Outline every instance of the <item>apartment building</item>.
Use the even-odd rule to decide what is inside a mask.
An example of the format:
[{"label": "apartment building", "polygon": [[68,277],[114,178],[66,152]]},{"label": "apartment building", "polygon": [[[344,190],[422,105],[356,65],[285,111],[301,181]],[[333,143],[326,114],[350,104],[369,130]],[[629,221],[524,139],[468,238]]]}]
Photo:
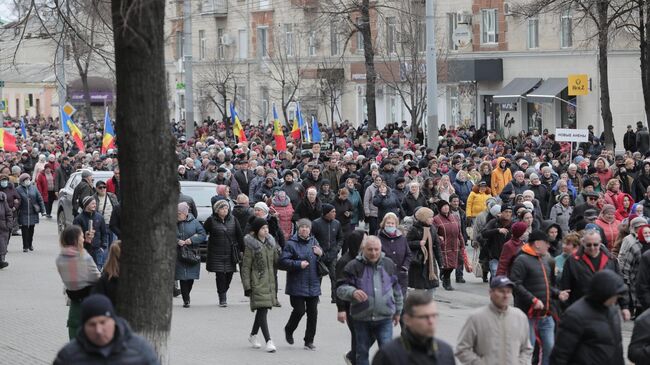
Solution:
[{"label": "apartment building", "polygon": [[[531,17],[516,16],[512,11],[513,5],[503,0],[438,0],[436,4],[436,37],[438,53],[439,85],[438,99],[439,121],[448,125],[486,125],[507,134],[535,128],[585,128],[591,124],[601,132],[599,76],[597,52],[590,23],[580,20],[581,14],[575,8]],[[300,101],[303,114],[314,115],[323,121],[348,119],[355,124],[365,119],[365,72],[362,37],[348,21],[359,21],[357,13],[348,18],[325,17],[327,0],[202,0],[192,4],[192,44],[195,118],[220,117],[219,105],[235,99],[240,117],[254,121],[271,119],[271,104],[277,104],[279,115],[283,92],[287,101],[292,93],[291,83],[299,78],[300,84],[291,101]],[[378,124],[380,128],[388,122],[410,120],[409,103],[413,101],[396,90],[408,70],[423,69],[425,38],[423,1],[404,2],[385,0],[392,6],[371,12],[371,25],[376,52],[375,63],[378,75],[377,104]],[[615,135],[620,141],[625,125],[644,119],[638,50],[632,35],[623,30],[613,38],[609,55],[609,78]],[[176,119],[184,117],[184,78],[182,62],[183,26],[182,2],[170,2],[167,11],[166,33],[170,107]],[[589,90],[587,95],[569,96],[566,78],[575,74],[588,74]],[[404,52],[404,38],[411,39],[418,52]],[[408,4],[412,19],[393,9]],[[290,102],[287,109],[290,119],[295,111],[295,102]],[[405,17],[414,21],[415,26],[404,27]],[[332,84],[339,88],[332,98]]]}]

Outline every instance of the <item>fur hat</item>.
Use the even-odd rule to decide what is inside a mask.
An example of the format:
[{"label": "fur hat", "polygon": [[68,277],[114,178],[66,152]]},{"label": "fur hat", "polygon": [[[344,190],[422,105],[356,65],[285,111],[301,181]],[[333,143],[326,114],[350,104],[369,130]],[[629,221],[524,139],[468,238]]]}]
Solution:
[{"label": "fur hat", "polygon": [[430,208],[424,207],[420,207],[415,214],[415,218],[419,221],[423,223],[427,223],[429,219],[433,217],[433,212]]},{"label": "fur hat", "polygon": [[267,221],[265,219],[258,217],[256,217],[251,221],[250,226],[250,231],[257,235],[259,231],[263,226],[268,225]]},{"label": "fur hat", "polygon": [[27,173],[22,173],[19,177],[19,181],[21,184],[24,180],[31,179],[31,176]]},{"label": "fur hat", "polygon": [[296,227],[299,228],[303,226],[306,226],[310,228],[310,230],[312,226],[312,222],[308,219],[305,218],[298,220],[296,224]]}]

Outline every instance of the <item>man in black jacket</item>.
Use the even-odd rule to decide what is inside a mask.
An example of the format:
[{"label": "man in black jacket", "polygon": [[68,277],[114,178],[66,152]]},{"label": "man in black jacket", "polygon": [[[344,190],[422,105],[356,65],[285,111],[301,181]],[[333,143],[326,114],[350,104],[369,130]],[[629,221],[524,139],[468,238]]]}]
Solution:
[{"label": "man in black jacket", "polygon": [[650,347],[650,311],[646,311],[636,318],[631,340],[628,349],[628,359],[636,364],[650,364],[650,351],[648,350]]},{"label": "man in black jacket", "polygon": [[81,306],[81,318],[84,325],[75,338],[59,351],[53,363],[57,365],[106,363],[119,364],[132,364],[155,365],[160,363],[153,347],[143,338],[133,333],[127,321],[120,317],[116,316],[113,306],[106,296],[99,294],[94,294],[85,299]]},{"label": "man in black jacket", "polygon": [[[580,365],[594,364],[623,365],[624,363],[621,329],[621,322],[617,300],[627,292],[626,286],[619,274],[609,270],[604,270],[595,274],[591,281],[587,295],[579,300],[569,307],[562,317],[559,326],[556,343],[551,354],[551,364],[556,365],[563,365],[567,364]],[[638,365],[647,362],[637,362]]]},{"label": "man in black jacket", "polygon": [[343,237],[341,225],[339,221],[335,219],[336,215],[336,211],[334,206],[329,204],[322,204],[322,217],[313,221],[312,228],[312,235],[316,238],[324,253],[321,259],[328,267],[329,271],[329,275],[331,282],[331,299],[332,303],[336,303],[336,275],[335,271],[337,258],[342,246],[343,241]]},{"label": "man in black jacket", "polygon": [[554,334],[555,324],[551,312],[551,299],[567,300],[569,296],[568,291],[560,291],[552,285],[554,281],[553,276],[554,269],[549,260],[548,251],[550,246],[548,237],[545,232],[537,230],[530,233],[527,244],[522,247],[511,268],[509,277],[515,283],[514,298],[515,306],[528,315],[531,343],[534,347],[537,338],[541,340],[540,346],[542,351],[542,365],[548,365],[550,352],[554,345]]},{"label": "man in black jacket", "polygon": [[596,210],[599,214],[600,210],[598,207],[597,202],[599,197],[598,193],[594,192],[583,193],[586,199],[586,202],[582,204],[575,207],[570,218],[569,222],[569,226],[573,231],[576,227],[579,221],[584,218],[584,216],[587,210]]},{"label": "man in black jacket", "polygon": [[92,196],[96,193],[93,183],[93,176],[91,171],[87,170],[83,170],[81,175],[82,179],[80,183],[76,186],[73,193],[72,202],[72,211],[74,218],[83,211],[83,205],[82,203],[85,197]]},{"label": "man in black jacket", "polygon": [[74,171],[72,165],[70,164],[70,160],[67,156],[63,156],[61,165],[55,170],[55,193],[58,199],[59,190],[64,187],[73,171]]},{"label": "man in black jacket", "polygon": [[249,194],[250,182],[255,177],[253,173],[248,169],[248,161],[241,159],[241,160],[235,160],[236,170],[233,175],[235,180],[236,180],[241,192],[245,194]]},{"label": "man in black jacket", "polygon": [[[592,279],[596,273],[605,270],[610,270],[620,275],[618,262],[602,243],[601,233],[595,229],[586,229],[581,240],[581,246],[575,254],[567,258],[564,265],[562,274],[559,285],[561,290],[570,290],[568,304],[570,305],[576,302],[585,295]],[[628,301],[626,295],[619,298],[622,315],[624,320],[629,320],[631,316],[628,306]]]},{"label": "man in black jacket", "polygon": [[624,147],[626,151],[636,152],[637,148],[636,147],[636,135],[631,125],[627,125],[627,131],[624,136]]},{"label": "man in black jacket", "polygon": [[484,257],[488,260],[490,275],[491,278],[495,277],[499,259],[500,257],[503,246],[511,237],[511,233],[510,228],[512,224],[512,208],[505,204],[500,207],[500,213],[498,217],[488,222],[484,229],[481,232],[483,239],[481,250],[486,252]]},{"label": "man in black jacket", "polygon": [[439,314],[436,303],[431,295],[423,291],[414,291],[407,296],[404,307],[404,329],[400,337],[391,341],[378,350],[371,364],[374,365],[431,364],[444,365],[455,365],[455,360],[452,347],[447,343],[435,337],[436,322]]}]

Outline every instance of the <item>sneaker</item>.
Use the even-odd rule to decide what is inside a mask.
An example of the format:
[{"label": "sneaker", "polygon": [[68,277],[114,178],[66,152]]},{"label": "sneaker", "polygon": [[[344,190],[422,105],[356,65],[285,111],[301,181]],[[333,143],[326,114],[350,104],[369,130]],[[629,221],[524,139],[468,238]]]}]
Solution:
[{"label": "sneaker", "polygon": [[[257,349],[261,348],[261,345],[257,338],[257,335],[250,335],[248,340],[250,344],[251,344],[253,348]],[[267,346],[268,348],[268,345]]]},{"label": "sneaker", "polygon": [[219,307],[226,307],[228,306],[226,301],[220,301],[219,303]]},{"label": "sneaker", "polygon": [[312,343],[305,343],[304,348],[305,350],[316,351],[316,346]]},{"label": "sneaker", "polygon": [[1,261],[3,262],[0,262],[0,269],[3,269],[9,266],[9,263],[5,261]]},{"label": "sneaker", "polygon": [[285,327],[285,338],[288,344],[292,345],[294,344],[294,340],[292,334],[289,334]]},{"label": "sneaker", "polygon": [[29,250],[25,248],[26,249],[23,249],[24,254],[25,253],[29,251]]},{"label": "sneaker", "polygon": [[274,341],[270,340],[268,341],[267,341],[265,349],[266,352],[272,353],[276,352],[276,347],[273,342]]},{"label": "sneaker", "polygon": [[29,251],[34,251],[34,249],[31,245],[29,248]]},{"label": "sneaker", "polygon": [[189,308],[190,306],[190,301],[188,300],[189,301],[184,301],[183,308]]}]

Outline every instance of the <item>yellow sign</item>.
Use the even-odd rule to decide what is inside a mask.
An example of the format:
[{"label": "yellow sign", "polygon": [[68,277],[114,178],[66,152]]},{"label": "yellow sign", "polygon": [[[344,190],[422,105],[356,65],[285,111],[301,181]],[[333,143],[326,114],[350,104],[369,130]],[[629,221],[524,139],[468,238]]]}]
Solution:
[{"label": "yellow sign", "polygon": [[571,96],[588,95],[589,91],[589,76],[586,74],[575,74],[568,76],[568,94]]},{"label": "yellow sign", "polygon": [[76,111],[76,110],[68,101],[63,107],[63,112],[67,115],[71,117]]}]

